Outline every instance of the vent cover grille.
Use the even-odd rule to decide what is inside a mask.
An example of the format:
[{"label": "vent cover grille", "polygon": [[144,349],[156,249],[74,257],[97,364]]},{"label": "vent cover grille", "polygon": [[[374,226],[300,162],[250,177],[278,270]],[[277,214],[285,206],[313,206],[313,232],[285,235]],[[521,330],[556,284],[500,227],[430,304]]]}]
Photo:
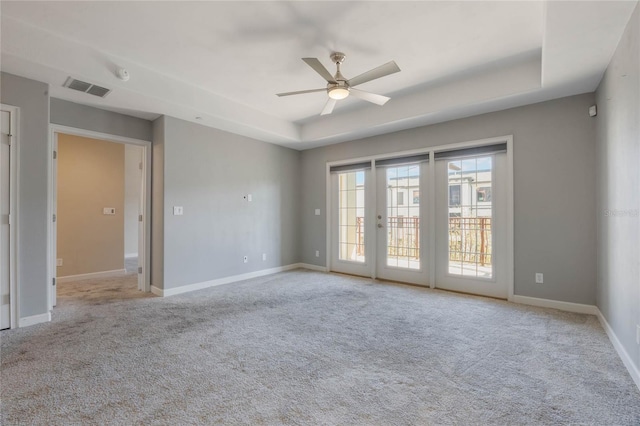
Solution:
[{"label": "vent cover grille", "polygon": [[68,88],[90,94],[96,96],[104,98],[111,90],[100,86],[83,81],[68,77],[63,86]]},{"label": "vent cover grille", "polygon": [[102,97],[105,97],[110,91],[111,90],[99,86],[93,85],[85,92],[96,96]]}]

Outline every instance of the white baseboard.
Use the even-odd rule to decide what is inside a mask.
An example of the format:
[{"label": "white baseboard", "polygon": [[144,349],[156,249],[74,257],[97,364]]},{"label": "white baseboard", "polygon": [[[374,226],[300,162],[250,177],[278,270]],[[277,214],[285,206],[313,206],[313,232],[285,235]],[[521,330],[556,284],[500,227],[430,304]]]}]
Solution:
[{"label": "white baseboard", "polygon": [[19,319],[18,324],[18,328],[26,327],[41,323],[50,322],[51,320],[51,312],[47,312],[47,313],[30,316]]},{"label": "white baseboard", "polygon": [[175,295],[207,288],[231,283],[264,276],[299,268],[303,268],[302,264],[297,263],[278,267],[261,270],[248,273],[231,276],[203,282],[191,284],[164,290],[154,286],[151,286],[151,292],[159,296],[164,297]]},{"label": "white baseboard", "polygon": [[514,295],[511,302],[522,304],[539,307],[556,309],[569,312],[596,315],[598,314],[598,308],[593,305],[580,304],[576,303],[559,301],[525,296]]},{"label": "white baseboard", "polygon": [[138,257],[138,253],[129,253],[124,255],[125,259],[136,258]]},{"label": "white baseboard", "polygon": [[155,286],[151,285],[150,288],[151,293],[152,293],[158,296],[163,297],[165,296],[163,290]]},{"label": "white baseboard", "polygon": [[640,390],[640,371],[637,366],[633,363],[632,359],[623,346],[604,316],[598,308],[596,308],[597,312],[597,316],[601,324],[613,345],[628,371],[636,385]]},{"label": "white baseboard", "polygon": [[297,264],[299,268],[307,269],[315,271],[323,272],[327,272],[327,268],[323,266],[319,266],[311,264],[304,263],[301,263]]},{"label": "white baseboard", "polygon": [[70,282],[88,279],[97,278],[103,278],[119,276],[126,274],[126,269],[120,269],[118,270],[114,270],[91,273],[57,277],[57,283],[61,283]]}]

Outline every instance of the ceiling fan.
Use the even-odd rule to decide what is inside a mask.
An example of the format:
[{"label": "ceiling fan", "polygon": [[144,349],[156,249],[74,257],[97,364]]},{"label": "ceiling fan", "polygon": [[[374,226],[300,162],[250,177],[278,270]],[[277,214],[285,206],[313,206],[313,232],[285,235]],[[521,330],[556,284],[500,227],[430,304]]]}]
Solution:
[{"label": "ceiling fan", "polygon": [[341,73],[340,67],[346,56],[343,52],[335,52],[330,55],[331,60],[336,64],[337,71],[334,77],[317,58],[302,58],[302,60],[312,68],[327,81],[327,87],[323,88],[291,92],[277,93],[278,97],[317,92],[326,91],[329,98],[326,103],[321,115],[326,115],[332,112],[338,100],[344,99],[350,95],[379,105],[383,105],[391,98],[353,88],[363,83],[389,75],[400,71],[400,69],[394,61],[392,61],[347,80]]}]

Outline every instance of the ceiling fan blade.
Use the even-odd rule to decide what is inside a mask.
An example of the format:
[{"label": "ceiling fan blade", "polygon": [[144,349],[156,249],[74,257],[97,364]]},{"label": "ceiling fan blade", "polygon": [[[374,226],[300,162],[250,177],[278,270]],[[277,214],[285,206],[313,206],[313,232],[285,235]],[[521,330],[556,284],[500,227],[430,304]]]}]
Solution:
[{"label": "ceiling fan blade", "polygon": [[328,82],[332,83],[336,83],[336,82],[333,76],[324,66],[317,58],[301,58],[305,62],[319,74]]},{"label": "ceiling fan blade", "polygon": [[379,78],[401,71],[397,64],[393,61],[392,61],[385,64],[361,74],[355,77],[348,80],[347,83],[351,87]]},{"label": "ceiling fan blade", "polygon": [[391,98],[384,96],[368,92],[353,88],[350,88],[350,94],[356,97],[375,104],[380,105],[384,105]]},{"label": "ceiling fan blade", "polygon": [[301,94],[317,92],[325,91],[326,93],[327,88],[323,88],[319,89],[314,89],[299,91],[280,93],[276,95],[280,97],[285,96],[296,95]]},{"label": "ceiling fan blade", "polygon": [[326,115],[331,114],[337,102],[338,101],[332,98],[329,98],[323,110],[320,115]]}]

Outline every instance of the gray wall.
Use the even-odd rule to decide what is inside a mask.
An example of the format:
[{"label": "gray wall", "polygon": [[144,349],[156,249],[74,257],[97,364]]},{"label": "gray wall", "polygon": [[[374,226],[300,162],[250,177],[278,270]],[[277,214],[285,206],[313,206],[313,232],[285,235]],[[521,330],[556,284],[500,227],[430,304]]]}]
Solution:
[{"label": "gray wall", "polygon": [[55,98],[51,98],[51,123],[61,125],[114,135],[149,141],[153,140],[152,125],[151,121],[146,120],[71,102]]},{"label": "gray wall", "polygon": [[[595,121],[588,116],[588,107],[594,103],[594,94],[585,94],[552,101],[344,143],[302,152],[302,262],[324,266],[326,251],[325,183],[326,162],[405,150],[512,134],[514,138],[515,244],[515,294],[591,305],[595,304],[595,196]],[[544,272],[545,284],[535,284],[535,272]],[[322,216],[314,216],[314,208],[321,208]],[[315,258],[315,250],[320,250],[321,258]]]},{"label": "gray wall", "polygon": [[[169,117],[160,117],[148,130],[144,120],[133,119],[135,131],[125,125],[107,126],[110,119],[97,119],[104,111],[56,100],[52,103],[60,113],[55,123],[142,139],[153,139],[152,284],[164,289],[300,262],[324,265],[325,245],[325,163],[329,161],[510,134],[514,135],[515,175],[515,294],[588,304],[595,303],[596,226],[595,175],[595,121],[585,113],[594,100],[594,94],[587,94],[301,152],[291,150]],[[49,106],[46,84],[2,73],[2,102],[22,107],[20,238],[21,269],[21,317],[46,313],[46,277],[47,129]],[[614,111],[630,109],[627,104],[608,114],[601,100],[600,145],[621,155],[623,162],[637,157],[637,140],[622,138],[635,149],[636,156],[619,145],[619,130],[634,118]],[[616,327],[624,320],[612,312],[618,300],[634,296],[608,289],[612,277],[601,260],[604,281],[597,301]],[[610,167],[602,170],[601,195],[618,183],[624,172]],[[605,99],[629,88],[607,82],[618,77],[607,74],[598,95]],[[626,46],[636,54],[625,63],[637,63],[637,25],[634,45]],[[534,285],[534,272],[545,272],[544,285]],[[600,224],[600,230],[607,239],[612,229],[602,225],[615,222],[608,219]],[[184,206],[185,216],[172,216],[172,206]],[[611,244],[601,241],[600,250],[612,253]],[[635,284],[637,289],[637,248],[635,244]],[[243,196],[252,193],[252,203],[244,201]],[[322,216],[314,216],[314,208],[322,209]],[[250,256],[248,265],[241,262],[244,255]],[[315,258],[314,251],[320,250],[323,258]],[[638,204],[625,198],[625,206]],[[261,253],[267,253],[267,262],[262,262]],[[628,184],[637,189],[637,182]]]},{"label": "gray wall", "polygon": [[[162,288],[167,289],[299,262],[299,234],[300,152],[169,117],[164,117],[164,138],[158,134],[154,143],[154,157],[157,161],[161,150],[164,158],[163,191],[164,264]],[[173,216],[173,206],[184,206],[184,216]],[[242,197],[251,193],[254,201],[248,202]],[[242,260],[245,255],[250,258],[246,265]],[[268,260],[261,260],[264,252]],[[160,283],[154,278],[154,286]]]},{"label": "gray wall", "polygon": [[48,313],[47,298],[47,202],[48,182],[47,169],[49,106],[48,84],[5,73],[0,74],[0,103],[20,107],[19,162],[19,191],[18,214],[19,268],[18,272],[19,300],[19,314],[21,318]]},{"label": "gray wall", "polygon": [[636,324],[640,324],[640,219],[639,214],[640,202],[640,10],[637,6],[596,93],[598,109],[597,124],[597,165],[598,179],[597,198],[598,238],[597,305],[636,366],[640,369],[640,350],[635,340]]}]

